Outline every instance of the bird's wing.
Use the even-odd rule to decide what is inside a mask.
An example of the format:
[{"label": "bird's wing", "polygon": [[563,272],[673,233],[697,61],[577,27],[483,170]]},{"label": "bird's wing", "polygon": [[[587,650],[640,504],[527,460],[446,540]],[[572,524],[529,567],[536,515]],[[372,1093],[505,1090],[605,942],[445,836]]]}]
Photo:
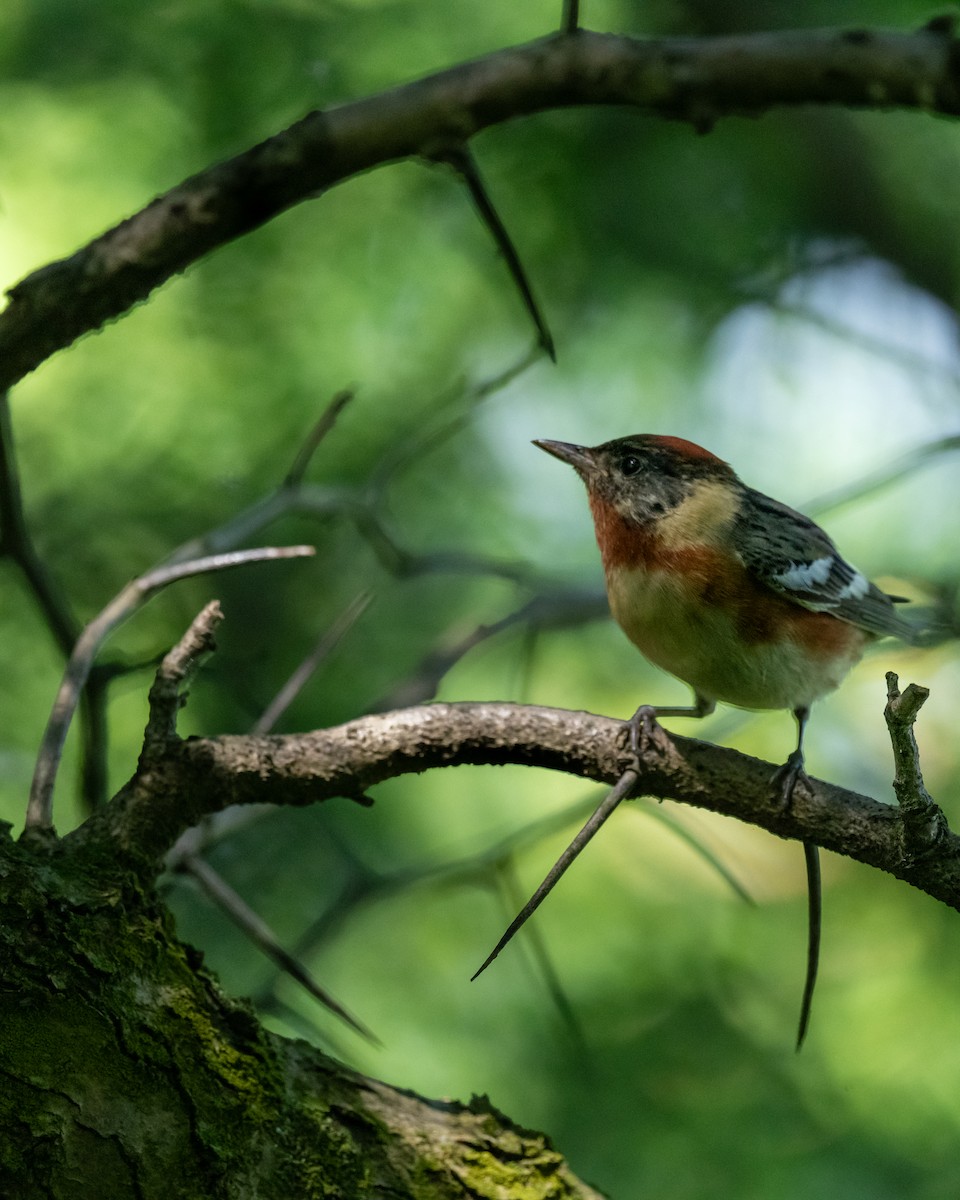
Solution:
[{"label": "bird's wing", "polygon": [[818,525],[800,513],[761,493],[748,489],[734,528],[737,550],[746,568],[765,585],[812,611],[826,612],[877,635],[894,635],[909,639],[914,631],[896,612],[891,599],[841,556],[831,539]]}]

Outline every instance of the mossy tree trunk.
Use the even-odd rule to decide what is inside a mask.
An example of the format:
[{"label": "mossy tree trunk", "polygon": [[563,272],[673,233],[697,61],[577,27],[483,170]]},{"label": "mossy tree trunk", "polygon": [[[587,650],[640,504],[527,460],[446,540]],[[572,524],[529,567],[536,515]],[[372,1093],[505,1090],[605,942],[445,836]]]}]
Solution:
[{"label": "mossy tree trunk", "polygon": [[0,1195],[25,1200],[151,1200],[155,1197],[225,1198],[408,1197],[589,1197],[597,1194],[579,1183],[543,1136],[516,1128],[482,1100],[468,1106],[429,1102],[360,1076],[305,1043],[285,1040],[265,1031],[249,1007],[227,997],[193,950],[177,940],[169,915],[136,873],[115,862],[104,846],[36,836],[15,845],[5,834],[0,852]]}]

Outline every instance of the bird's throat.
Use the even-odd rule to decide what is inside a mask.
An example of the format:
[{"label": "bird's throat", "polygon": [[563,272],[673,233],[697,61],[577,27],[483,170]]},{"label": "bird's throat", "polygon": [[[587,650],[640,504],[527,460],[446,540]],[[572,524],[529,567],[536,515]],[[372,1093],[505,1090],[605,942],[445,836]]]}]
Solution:
[{"label": "bird's throat", "polygon": [[650,527],[630,519],[623,515],[615,505],[592,491],[588,497],[594,521],[596,537],[606,576],[619,569],[633,569],[650,565],[654,554],[656,538]]}]

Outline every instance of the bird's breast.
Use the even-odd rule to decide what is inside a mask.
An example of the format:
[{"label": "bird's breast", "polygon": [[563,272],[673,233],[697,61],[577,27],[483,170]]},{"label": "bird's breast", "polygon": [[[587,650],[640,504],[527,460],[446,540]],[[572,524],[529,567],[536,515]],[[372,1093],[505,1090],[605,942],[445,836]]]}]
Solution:
[{"label": "bird's breast", "polygon": [[836,688],[860,656],[869,637],[859,629],[826,613],[814,613],[758,584],[735,562],[708,545],[675,550],[666,564],[611,565],[605,570],[611,612],[629,638],[650,661],[692,686],[702,696],[751,709],[799,708]]}]

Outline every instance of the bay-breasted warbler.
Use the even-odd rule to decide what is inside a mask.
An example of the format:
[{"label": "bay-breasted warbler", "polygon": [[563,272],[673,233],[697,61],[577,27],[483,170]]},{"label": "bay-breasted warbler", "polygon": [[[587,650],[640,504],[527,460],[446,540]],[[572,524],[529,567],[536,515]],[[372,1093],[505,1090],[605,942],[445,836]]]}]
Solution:
[{"label": "bay-breasted warbler", "polygon": [[[691,686],[696,701],[692,707],[643,707],[636,716],[707,716],[719,701],[752,710],[789,708],[798,720],[798,745],[776,778],[783,804],[788,805],[803,766],[803,733],[811,703],[838,686],[872,640],[888,634],[910,639],[913,629],[897,614],[893,600],[844,560],[827,534],[808,517],[745,485],[727,463],[694,443],[675,437],[637,434],[590,448],[552,440],[536,440],[535,445],[574,467],[586,485],[612,613],[630,640],[650,661]],[[810,903],[810,935],[806,978],[797,1046],[806,1032],[818,960],[820,913],[819,862],[815,845],[805,844]]]},{"label": "bay-breasted warbler", "polygon": [[873,638],[890,634],[909,638],[912,629],[895,610],[894,601],[844,560],[827,534],[808,517],[745,485],[728,464],[701,447],[679,438],[639,434],[590,448],[542,439],[534,444],[573,466],[586,484],[612,613],[629,638],[650,661],[692,686],[698,712],[707,712],[718,700],[747,709],[790,709],[802,723],[813,701],[836,688]]}]

